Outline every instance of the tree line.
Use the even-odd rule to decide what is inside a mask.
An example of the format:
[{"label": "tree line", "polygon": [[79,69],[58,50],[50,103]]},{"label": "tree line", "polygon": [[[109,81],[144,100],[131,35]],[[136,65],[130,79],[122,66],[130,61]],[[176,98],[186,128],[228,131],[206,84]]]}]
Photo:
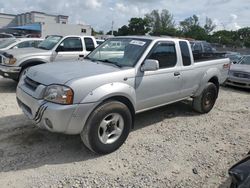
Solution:
[{"label": "tree line", "polygon": [[[246,27],[235,31],[231,31],[225,30],[215,31],[216,27],[211,18],[206,18],[204,26],[201,24],[198,16],[194,15],[187,18],[182,21],[181,20],[177,26],[172,14],[168,10],[164,9],[160,12],[159,10],[154,10],[150,13],[146,14],[143,18],[139,17],[134,17],[129,20],[128,24],[121,27],[116,31],[112,31],[115,36],[138,35],[146,35],[146,34],[154,36],[171,36],[189,38],[197,40],[205,40],[209,42],[222,44],[223,45],[238,47],[244,47],[242,46],[250,47],[250,27]],[[106,34],[111,34],[112,32],[111,30]]]}]

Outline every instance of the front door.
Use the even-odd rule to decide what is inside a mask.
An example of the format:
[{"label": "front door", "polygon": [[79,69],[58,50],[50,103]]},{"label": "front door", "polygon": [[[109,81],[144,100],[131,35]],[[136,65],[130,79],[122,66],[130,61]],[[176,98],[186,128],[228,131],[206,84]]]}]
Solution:
[{"label": "front door", "polygon": [[143,73],[139,71],[135,82],[137,102],[137,111],[141,111],[150,108],[165,104],[179,99],[179,95],[181,91],[182,82],[182,78],[180,74],[181,68],[179,60],[176,53],[175,43],[171,42],[158,42],[149,54],[148,59],[153,59],[159,61],[159,70],[153,71],[147,71]]},{"label": "front door", "polygon": [[65,39],[64,39],[57,48],[57,53],[53,55],[55,55],[55,61],[75,61],[83,58],[85,54],[83,54],[83,48],[82,41],[80,37],[69,37]]}]

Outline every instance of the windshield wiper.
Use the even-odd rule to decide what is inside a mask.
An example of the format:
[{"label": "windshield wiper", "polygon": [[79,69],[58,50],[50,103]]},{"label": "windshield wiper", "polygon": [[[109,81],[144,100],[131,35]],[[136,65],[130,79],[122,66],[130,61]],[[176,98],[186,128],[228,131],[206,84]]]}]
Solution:
[{"label": "windshield wiper", "polygon": [[83,59],[85,59],[95,62],[96,60],[91,58],[87,56]]},{"label": "windshield wiper", "polygon": [[123,67],[116,62],[112,61],[111,61],[107,59],[103,60],[98,60],[98,61],[110,64],[114,65],[119,68],[121,68]]}]

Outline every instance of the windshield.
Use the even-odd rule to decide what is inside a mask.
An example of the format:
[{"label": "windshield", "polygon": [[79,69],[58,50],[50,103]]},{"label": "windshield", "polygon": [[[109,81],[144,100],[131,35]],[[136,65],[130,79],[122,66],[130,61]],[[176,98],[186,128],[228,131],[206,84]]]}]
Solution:
[{"label": "windshield", "polygon": [[87,60],[88,59],[95,61],[99,61],[115,65],[121,67],[133,67],[139,59],[145,50],[148,46],[150,44],[151,40],[142,39],[126,38],[113,38],[115,39],[110,39],[106,41],[87,56]]},{"label": "windshield", "polygon": [[0,49],[5,48],[16,42],[16,39],[3,39],[5,40],[1,40],[0,43]]},{"label": "windshield", "polygon": [[51,50],[62,38],[62,36],[50,36],[47,38],[38,45],[38,48],[47,50]]},{"label": "windshield", "polygon": [[250,65],[250,56],[246,56],[244,57],[240,60],[238,64],[241,64]]}]

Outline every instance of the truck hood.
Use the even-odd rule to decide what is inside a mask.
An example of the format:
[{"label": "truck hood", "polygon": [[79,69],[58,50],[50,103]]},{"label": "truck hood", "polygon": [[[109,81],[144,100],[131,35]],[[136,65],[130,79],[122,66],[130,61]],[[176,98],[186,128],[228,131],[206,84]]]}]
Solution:
[{"label": "truck hood", "polygon": [[250,73],[250,65],[240,64],[232,64],[230,68],[230,71],[234,71],[245,72]]},{"label": "truck hood", "polygon": [[37,82],[45,85],[56,84],[64,84],[69,81],[78,78],[89,77],[118,71],[121,69],[111,66],[113,65],[107,65],[100,63],[92,62],[88,60],[83,60],[85,61],[69,62],[58,62],[45,64],[32,67],[27,71],[27,76],[33,80]]},{"label": "truck hood", "polygon": [[14,49],[6,50],[5,52],[10,55],[13,55],[13,57],[20,59],[24,57],[32,56],[36,56],[41,55],[43,56],[51,54],[49,50],[45,50],[37,48],[33,48],[31,47],[29,48],[24,48]]}]

